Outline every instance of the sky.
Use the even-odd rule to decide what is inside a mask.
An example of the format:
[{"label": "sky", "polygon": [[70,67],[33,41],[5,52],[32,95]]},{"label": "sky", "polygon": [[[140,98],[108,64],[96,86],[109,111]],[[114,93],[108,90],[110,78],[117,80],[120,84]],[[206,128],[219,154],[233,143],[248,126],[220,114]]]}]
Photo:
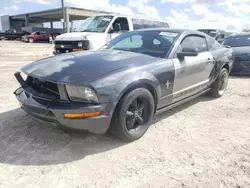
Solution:
[{"label": "sky", "polygon": [[[152,17],[162,19],[169,21],[172,27],[179,28],[188,28],[192,29],[207,28],[223,29],[227,31],[237,32],[243,29],[250,29],[250,0],[65,0],[65,5],[76,7],[89,9],[102,10],[121,13],[129,15],[140,15],[148,17]],[[61,0],[1,0],[0,15],[8,14],[11,15],[21,13],[31,12],[61,7]]]}]

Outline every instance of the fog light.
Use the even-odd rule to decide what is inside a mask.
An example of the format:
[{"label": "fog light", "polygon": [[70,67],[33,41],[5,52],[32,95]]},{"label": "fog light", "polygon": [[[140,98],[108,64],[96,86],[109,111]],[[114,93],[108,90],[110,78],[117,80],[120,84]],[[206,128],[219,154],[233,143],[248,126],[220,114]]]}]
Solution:
[{"label": "fog light", "polygon": [[75,113],[71,114],[73,113],[68,113],[64,114],[64,117],[67,118],[86,118],[99,116],[101,113],[102,112],[88,112],[84,113]]}]

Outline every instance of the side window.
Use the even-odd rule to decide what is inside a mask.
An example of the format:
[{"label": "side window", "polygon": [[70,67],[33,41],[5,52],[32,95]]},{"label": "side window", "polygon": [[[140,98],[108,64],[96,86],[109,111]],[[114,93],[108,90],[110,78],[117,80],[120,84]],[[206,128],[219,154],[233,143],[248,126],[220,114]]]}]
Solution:
[{"label": "side window", "polygon": [[163,22],[157,22],[157,27],[162,28],[169,28],[169,25],[167,23]]},{"label": "side window", "polygon": [[196,36],[189,36],[185,38],[181,43],[178,49],[178,51],[182,51],[185,48],[190,48],[194,49],[198,52],[200,53],[203,52],[207,51],[207,46],[206,39],[204,37]]},{"label": "side window", "polygon": [[116,23],[120,24],[121,28],[121,32],[125,31],[129,31],[129,26],[127,18],[123,17],[120,17],[116,19],[113,23],[113,29]]},{"label": "side window", "polygon": [[146,28],[144,24],[142,19],[133,19],[135,18],[132,19],[134,31],[135,30]]},{"label": "side window", "polygon": [[216,40],[211,37],[207,37],[208,47],[209,51],[213,51],[218,49],[222,47],[221,46]]},{"label": "side window", "polygon": [[146,28],[169,28],[169,27],[168,23],[156,21],[149,20],[139,19],[134,18],[132,19],[134,30],[136,30]]},{"label": "side window", "polygon": [[40,32],[36,32],[36,35],[40,35]]},{"label": "side window", "polygon": [[117,44],[112,47],[113,48],[130,48],[130,49],[134,48],[138,48],[142,47],[143,44],[142,37],[141,35],[134,35],[131,37],[125,38],[125,39],[121,41]]},{"label": "side window", "polygon": [[163,22],[149,20],[139,19],[134,18],[132,19],[134,30],[136,30],[146,28],[169,28],[169,25],[167,23]]}]

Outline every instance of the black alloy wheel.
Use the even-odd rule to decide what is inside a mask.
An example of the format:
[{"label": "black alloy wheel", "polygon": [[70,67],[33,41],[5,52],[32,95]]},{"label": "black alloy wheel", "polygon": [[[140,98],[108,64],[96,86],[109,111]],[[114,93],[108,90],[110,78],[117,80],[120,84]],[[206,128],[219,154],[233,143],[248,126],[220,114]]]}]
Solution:
[{"label": "black alloy wheel", "polygon": [[119,138],[123,140],[129,141],[133,141],[138,139],[144,135],[148,128],[153,117],[155,105],[154,104],[154,99],[151,93],[147,89],[139,88],[132,91],[122,98],[122,99],[119,103],[113,116],[113,121],[111,126],[111,130],[114,135]]},{"label": "black alloy wheel", "polygon": [[140,98],[136,98],[129,106],[125,116],[126,126],[127,131],[131,133],[132,134],[140,129],[143,129],[145,125],[145,122],[148,122],[148,117],[149,113],[148,106],[146,99]]}]

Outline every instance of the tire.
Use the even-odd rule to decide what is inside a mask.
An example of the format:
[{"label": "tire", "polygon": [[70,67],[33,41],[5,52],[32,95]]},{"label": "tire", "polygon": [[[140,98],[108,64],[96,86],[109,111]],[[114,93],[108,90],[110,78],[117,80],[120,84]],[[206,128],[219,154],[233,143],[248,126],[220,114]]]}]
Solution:
[{"label": "tire", "polygon": [[29,43],[34,43],[34,39],[32,38],[28,38]]},{"label": "tire", "polygon": [[217,98],[221,97],[225,93],[227,86],[228,82],[229,74],[228,70],[226,68],[222,68],[217,78],[213,84],[212,83],[211,89],[209,94],[213,97]]},{"label": "tire", "polygon": [[[154,115],[154,107],[155,109],[154,99],[151,93],[147,89],[143,88],[139,88],[132,91],[126,95],[120,100],[116,109],[113,115],[112,121],[110,129],[112,135],[120,139],[125,141],[130,142],[134,141],[140,138],[145,134],[149,127],[151,121]],[[138,106],[135,108],[133,107]]]}]

